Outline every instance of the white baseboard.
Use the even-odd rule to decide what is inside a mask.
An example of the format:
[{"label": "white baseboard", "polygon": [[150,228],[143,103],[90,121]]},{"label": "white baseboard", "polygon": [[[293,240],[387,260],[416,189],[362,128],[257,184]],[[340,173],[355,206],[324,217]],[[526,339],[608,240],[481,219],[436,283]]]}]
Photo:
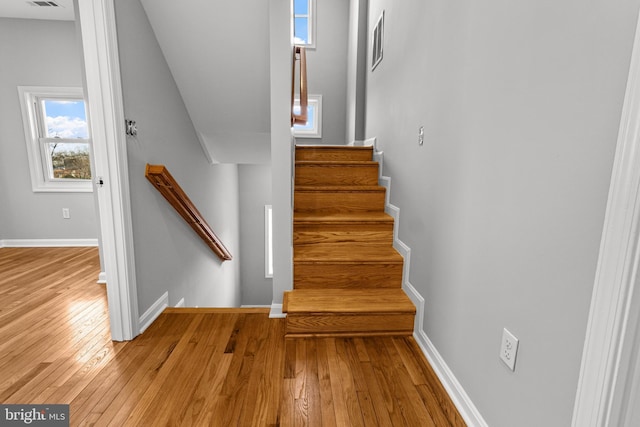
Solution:
[{"label": "white baseboard", "polygon": [[414,337],[419,346],[446,390],[461,416],[469,427],[488,427],[488,425],[456,378],[422,328],[414,333]]},{"label": "white baseboard", "polygon": [[270,310],[269,318],[286,318],[286,313],[283,313],[282,310],[283,305],[282,304],[272,303],[270,307],[271,307],[271,312]]},{"label": "white baseboard", "polygon": [[244,308],[271,308],[271,305],[242,305],[239,307]]},{"label": "white baseboard", "polygon": [[98,239],[5,239],[0,241],[0,247],[98,247]]},{"label": "white baseboard", "polygon": [[375,144],[375,138],[369,138],[371,139],[361,140],[356,140],[352,141],[346,145],[353,146],[374,146]]},{"label": "white baseboard", "polygon": [[374,145],[374,152],[373,159],[379,163],[379,184],[386,188],[385,212],[394,218],[394,232],[393,247],[404,257],[403,280],[402,287],[416,307],[416,314],[414,326],[414,337],[422,351],[467,425],[471,427],[487,427],[487,424],[453,373],[426,334],[423,328],[424,323],[425,303],[424,299],[409,281],[411,261],[411,249],[403,242],[398,237],[400,214],[400,209],[390,203],[391,178],[382,175],[383,165],[383,153],[375,150],[375,138],[365,141],[365,145]]},{"label": "white baseboard", "polygon": [[153,322],[162,312],[166,308],[168,307],[168,292],[165,292],[150,308],[146,310],[144,314],[139,318],[139,326],[140,334],[142,334]]},{"label": "white baseboard", "polygon": [[99,284],[106,284],[107,282],[106,272],[102,271],[101,273],[100,271],[97,282]]},{"label": "white baseboard", "polygon": [[185,307],[185,301],[183,297],[174,307],[176,308],[180,308]]}]

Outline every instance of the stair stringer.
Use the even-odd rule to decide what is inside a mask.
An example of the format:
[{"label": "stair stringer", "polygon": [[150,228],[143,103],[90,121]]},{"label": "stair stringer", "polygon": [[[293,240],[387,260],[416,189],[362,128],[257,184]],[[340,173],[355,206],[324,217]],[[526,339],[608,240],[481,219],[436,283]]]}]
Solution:
[{"label": "stair stringer", "polygon": [[462,417],[468,426],[488,427],[488,425],[470,398],[424,330],[425,299],[410,282],[411,248],[398,238],[400,215],[400,208],[390,203],[391,183],[391,177],[383,175],[383,164],[384,152],[377,150],[375,137],[364,141],[364,145],[373,145],[373,160],[379,162],[379,185],[385,187],[385,212],[394,218],[393,247],[404,257],[402,288],[415,306],[416,310],[414,325],[414,338]]}]

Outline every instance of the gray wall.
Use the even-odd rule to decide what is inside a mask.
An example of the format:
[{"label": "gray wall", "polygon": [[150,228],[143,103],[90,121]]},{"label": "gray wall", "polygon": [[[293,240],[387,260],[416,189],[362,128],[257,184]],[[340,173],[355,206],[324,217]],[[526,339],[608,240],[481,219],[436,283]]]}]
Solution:
[{"label": "gray wall", "polygon": [[240,245],[241,267],[241,301],[243,305],[271,305],[273,288],[273,278],[265,278],[265,229],[264,206],[271,205],[271,165],[239,165],[238,170],[239,179]]},{"label": "gray wall", "polygon": [[317,17],[316,48],[307,50],[308,82],[309,94],[322,95],[323,109],[323,121],[322,138],[295,138],[302,144],[345,144],[346,127],[347,77],[347,52],[349,35],[348,31],[350,2],[342,0],[321,0],[316,2],[317,6]]},{"label": "gray wall", "polygon": [[[98,226],[95,213],[93,193],[33,193],[31,186],[28,161],[17,86],[82,86],[80,53],[76,38],[74,22],[0,18],[0,56],[2,63],[0,70],[0,192],[2,197],[0,205],[0,239],[89,239],[98,237]],[[65,207],[70,209],[71,219],[63,219],[61,210]]]},{"label": "gray wall", "polygon": [[[204,156],[189,116],[139,0],[117,0],[115,4],[125,111],[127,117],[137,121],[138,137],[128,139],[128,152],[139,312],[144,313],[164,292],[169,291],[169,304],[174,305],[184,298],[186,306],[236,306],[240,304],[238,171],[236,165],[209,165]],[[144,173],[146,163],[164,164],[197,207],[214,231],[235,257],[232,261],[221,262],[146,179]]]},{"label": "gray wall", "polygon": [[[369,35],[383,8],[386,14],[384,60],[368,77],[366,137],[377,137],[378,149],[384,151],[384,174],[392,178],[391,202],[400,208],[399,238],[412,249],[410,281],[425,299],[424,329],[490,426],[570,426],[606,202],[639,2],[506,1],[460,2],[370,0]],[[503,366],[498,357],[501,331],[505,326],[521,340],[515,373]],[[426,137],[424,146],[417,145],[417,131],[424,124]]]}]

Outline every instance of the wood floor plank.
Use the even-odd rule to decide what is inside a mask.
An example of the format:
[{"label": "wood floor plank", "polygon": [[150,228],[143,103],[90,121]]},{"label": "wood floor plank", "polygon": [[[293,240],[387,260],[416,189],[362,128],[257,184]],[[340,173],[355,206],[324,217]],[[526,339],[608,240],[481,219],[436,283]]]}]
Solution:
[{"label": "wood floor plank", "polygon": [[317,366],[319,382],[319,390],[321,410],[321,414],[323,426],[332,427],[337,425],[332,386],[332,380],[327,351],[327,339],[317,339],[316,342],[317,362]]},{"label": "wood floor plank", "polygon": [[348,352],[346,346],[347,339],[339,338],[335,338],[336,348],[336,354],[338,361],[338,366],[340,374],[340,379],[350,421],[352,426],[365,426],[361,407],[358,400],[356,380],[354,377],[355,370],[351,368]]},{"label": "wood floor plank", "polygon": [[336,339],[332,338],[325,338],[327,359],[331,378],[331,386],[335,411],[336,423],[339,426],[353,425],[354,422],[362,421],[357,419],[351,420],[349,409],[348,394],[353,392],[353,389],[344,389],[350,385],[347,379],[343,385],[341,374],[342,374],[336,346]]}]

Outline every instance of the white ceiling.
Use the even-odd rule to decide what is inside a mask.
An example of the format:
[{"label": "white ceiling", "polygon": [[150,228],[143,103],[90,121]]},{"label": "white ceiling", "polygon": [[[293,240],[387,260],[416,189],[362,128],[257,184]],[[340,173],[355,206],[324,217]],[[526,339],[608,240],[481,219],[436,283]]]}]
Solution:
[{"label": "white ceiling", "polygon": [[21,0],[0,0],[0,17],[34,19],[66,20],[70,21],[74,20],[74,15],[73,0],[50,0],[59,5],[58,7],[50,6],[38,6],[34,5],[33,1]]}]

